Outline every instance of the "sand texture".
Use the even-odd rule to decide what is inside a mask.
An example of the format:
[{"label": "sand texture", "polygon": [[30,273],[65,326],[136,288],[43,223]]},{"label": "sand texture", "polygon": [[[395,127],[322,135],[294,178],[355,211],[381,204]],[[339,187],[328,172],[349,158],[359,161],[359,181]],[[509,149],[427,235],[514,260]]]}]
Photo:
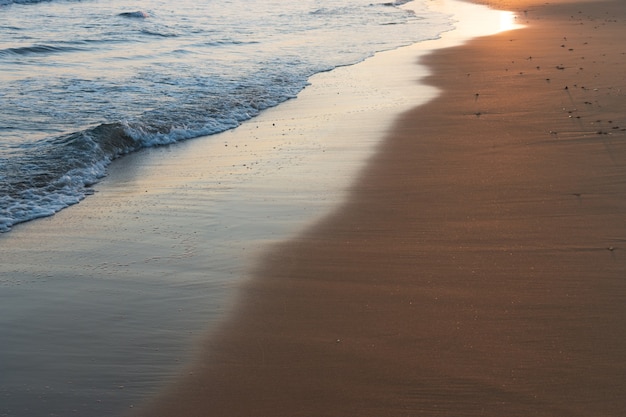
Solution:
[{"label": "sand texture", "polygon": [[206,349],[188,375],[142,412],[150,416],[495,416],[620,416],[626,409],[626,107],[626,43],[626,8],[617,1],[588,3],[488,2],[517,12],[527,28],[478,39],[466,45],[440,50],[421,60],[433,70],[426,82],[443,90],[439,98],[402,115],[351,190],[349,201],[295,239],[276,245],[255,270],[255,276],[239,295],[236,313],[206,342]]}]

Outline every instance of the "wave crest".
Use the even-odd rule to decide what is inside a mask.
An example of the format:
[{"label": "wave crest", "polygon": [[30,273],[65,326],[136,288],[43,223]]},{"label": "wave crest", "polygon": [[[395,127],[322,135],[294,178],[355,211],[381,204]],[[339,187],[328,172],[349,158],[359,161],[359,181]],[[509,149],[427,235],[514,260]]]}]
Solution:
[{"label": "wave crest", "polygon": [[118,14],[118,16],[122,17],[131,18],[135,18],[144,19],[149,17],[149,14],[143,11],[134,11],[132,12],[123,12]]},{"label": "wave crest", "polygon": [[21,47],[17,47],[2,49],[0,51],[0,56],[15,55],[20,55],[22,56],[27,55],[48,54],[79,51],[82,51],[83,49],[75,47],[59,46],[48,45],[42,44],[36,44],[31,46]]},{"label": "wave crest", "polygon": [[51,215],[68,206],[77,203],[93,191],[89,188],[105,175],[106,168],[113,159],[143,147],[141,141],[134,138],[128,133],[126,124],[112,123],[97,126],[93,128],[44,141],[33,146],[29,146],[18,150],[15,155],[4,162],[3,177],[0,183],[0,232],[6,232],[15,224]]}]

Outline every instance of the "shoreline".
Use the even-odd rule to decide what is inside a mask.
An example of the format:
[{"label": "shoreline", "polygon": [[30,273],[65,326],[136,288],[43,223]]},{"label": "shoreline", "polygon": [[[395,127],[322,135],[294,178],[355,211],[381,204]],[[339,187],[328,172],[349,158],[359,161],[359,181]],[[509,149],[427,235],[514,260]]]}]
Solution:
[{"label": "shoreline", "polygon": [[[473,40],[464,46],[438,50],[421,60],[434,70],[426,81],[443,92],[429,103],[403,114],[351,189],[349,199],[340,208],[297,237],[276,246],[257,267],[253,278],[240,294],[236,315],[211,338],[191,374],[139,415],[395,416],[400,415],[561,416],[618,415],[626,408],[624,397],[626,364],[626,281],[626,226],[622,218],[626,210],[626,107],[623,101],[625,52],[620,44],[626,15],[619,2],[559,2],[549,5],[530,0],[514,8],[523,13],[528,28]],[[489,1],[490,6],[510,7],[510,1]]]},{"label": "shoreline", "polygon": [[[2,246],[0,309],[4,331],[3,362],[14,364],[3,369],[4,382],[0,390],[7,400],[3,405],[19,413],[34,412],[66,414],[73,410],[83,415],[115,415],[140,401],[172,379],[197,352],[204,337],[233,313],[238,288],[251,277],[251,270],[271,247],[301,232],[345,200],[354,179],[377,149],[398,113],[435,97],[435,91],[414,82],[427,74],[415,64],[416,57],[440,41],[427,42],[382,53],[359,64],[316,75],[299,97],[267,111],[232,131],[163,148],[150,148],[114,161],[107,177],[94,187],[97,194],[53,216],[18,225],[0,239]],[[458,31],[444,34],[444,42],[458,43],[461,36]],[[489,24],[499,25],[499,13],[490,14]]]}]

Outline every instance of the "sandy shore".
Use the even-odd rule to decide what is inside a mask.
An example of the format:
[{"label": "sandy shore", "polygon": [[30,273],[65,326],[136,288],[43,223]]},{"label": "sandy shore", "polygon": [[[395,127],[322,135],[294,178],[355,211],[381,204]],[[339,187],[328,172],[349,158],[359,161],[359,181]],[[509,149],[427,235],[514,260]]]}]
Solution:
[{"label": "sandy shore", "polygon": [[276,246],[259,265],[253,278],[241,294],[236,315],[207,342],[206,351],[187,377],[144,412],[150,416],[567,416],[619,416],[626,408],[626,220],[626,102],[624,98],[626,58],[626,12],[621,1],[581,3],[502,0],[489,3],[517,11],[528,28],[474,40],[469,45],[441,50],[421,60],[434,70],[427,82],[444,91],[436,100],[403,114],[352,189],[347,204],[294,239]]},{"label": "sandy shore", "polygon": [[[433,44],[389,52],[363,63],[316,76],[298,99],[272,109],[239,128],[211,138],[142,152],[117,160],[94,196],[52,217],[20,225],[0,238],[0,415],[57,415],[112,416],[132,406],[142,416],[616,416],[623,415],[626,366],[626,188],[625,13],[620,2],[591,2],[493,0],[482,2],[514,12],[527,27],[422,56]],[[448,46],[488,25],[454,2],[453,7],[468,25],[443,37]],[[169,380],[173,385],[145,407],[137,406]],[[176,382],[173,378],[193,356],[197,358]],[[427,89],[416,82],[427,74],[430,67]],[[431,7],[446,7],[448,0],[435,0]],[[503,14],[502,28],[511,25]]]}]

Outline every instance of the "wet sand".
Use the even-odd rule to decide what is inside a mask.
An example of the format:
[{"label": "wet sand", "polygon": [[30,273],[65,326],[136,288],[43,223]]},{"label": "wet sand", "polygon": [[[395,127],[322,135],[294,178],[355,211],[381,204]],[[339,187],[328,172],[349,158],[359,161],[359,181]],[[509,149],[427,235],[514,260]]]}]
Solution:
[{"label": "wet sand", "polygon": [[624,97],[626,58],[626,11],[620,1],[583,3],[490,1],[491,5],[517,11],[526,28],[475,40],[466,45],[440,50],[421,60],[433,70],[427,82],[443,91],[434,101],[403,114],[351,189],[348,202],[294,239],[275,245],[255,268],[254,276],[239,295],[234,316],[207,340],[204,352],[182,380],[139,414],[150,416],[568,416],[619,416],[626,410],[626,190],[626,101]]}]

